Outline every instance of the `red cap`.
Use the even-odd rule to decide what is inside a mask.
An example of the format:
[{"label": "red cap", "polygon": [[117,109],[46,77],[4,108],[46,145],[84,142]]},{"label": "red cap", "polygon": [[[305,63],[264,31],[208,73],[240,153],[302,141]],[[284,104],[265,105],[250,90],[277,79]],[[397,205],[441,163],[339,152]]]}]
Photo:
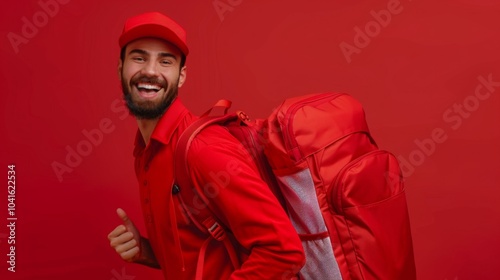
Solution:
[{"label": "red cap", "polygon": [[158,12],[149,12],[129,18],[125,23],[123,31],[119,39],[120,48],[122,48],[130,42],[137,39],[147,37],[152,37],[166,40],[180,49],[185,56],[187,56],[189,52],[186,42],[186,32],[180,25],[168,17]]}]

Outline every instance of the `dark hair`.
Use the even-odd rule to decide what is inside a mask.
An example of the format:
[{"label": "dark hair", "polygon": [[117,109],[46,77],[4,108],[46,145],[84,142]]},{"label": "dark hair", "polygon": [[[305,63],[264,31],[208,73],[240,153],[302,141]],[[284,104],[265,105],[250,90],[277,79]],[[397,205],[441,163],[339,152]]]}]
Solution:
[{"label": "dark hair", "polygon": [[[125,53],[126,45],[121,49],[120,54],[120,59],[123,63],[125,57]],[[181,57],[180,68],[181,68],[185,65],[186,57],[183,53],[181,53]]]}]

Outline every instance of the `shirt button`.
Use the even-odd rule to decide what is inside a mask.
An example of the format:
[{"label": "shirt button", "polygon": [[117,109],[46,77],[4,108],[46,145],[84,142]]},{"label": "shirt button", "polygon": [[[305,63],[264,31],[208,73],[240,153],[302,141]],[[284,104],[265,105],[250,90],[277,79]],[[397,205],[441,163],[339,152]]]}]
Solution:
[{"label": "shirt button", "polygon": [[176,195],[177,194],[180,192],[180,189],[178,185],[176,184],[174,184],[172,190],[172,194]]},{"label": "shirt button", "polygon": [[145,171],[148,171],[149,169],[149,165],[145,165],[144,168]]},{"label": "shirt button", "polygon": [[144,203],[148,204],[149,203],[149,199],[147,198],[145,198],[144,201]]},{"label": "shirt button", "polygon": [[143,183],[144,186],[147,186],[148,182],[147,180],[144,180]]}]

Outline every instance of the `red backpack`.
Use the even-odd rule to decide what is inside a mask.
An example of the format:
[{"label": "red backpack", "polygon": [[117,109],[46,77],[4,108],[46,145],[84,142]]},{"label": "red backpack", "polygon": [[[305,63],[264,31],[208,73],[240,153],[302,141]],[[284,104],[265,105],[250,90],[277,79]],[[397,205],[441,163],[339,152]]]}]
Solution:
[{"label": "red backpack", "polygon": [[[215,117],[208,116],[211,110],[190,126],[180,138],[175,154],[175,172],[177,184],[181,186],[192,186],[187,171],[186,156],[191,142],[202,129],[213,124],[222,125],[246,147],[257,164],[262,179],[266,181],[285,209],[302,242],[307,262],[297,275],[301,279],[325,280],[356,279],[411,280],[416,278],[416,274],[408,213],[402,176],[397,159],[391,153],[379,149],[370,135],[361,104],[349,95],[340,93],[322,93],[287,99],[273,113],[268,119],[252,121],[242,112]],[[210,233],[213,239],[224,242],[235,268],[239,267],[237,253],[224,226],[208,207],[189,217],[200,230]],[[197,279],[201,279],[205,247],[200,253],[197,271]],[[223,100],[213,106],[228,109],[231,102]],[[196,190],[197,194],[210,207],[209,201],[204,195],[202,190]],[[184,208],[189,213],[194,206],[185,204]],[[193,201],[190,197],[182,197],[182,202]]]}]

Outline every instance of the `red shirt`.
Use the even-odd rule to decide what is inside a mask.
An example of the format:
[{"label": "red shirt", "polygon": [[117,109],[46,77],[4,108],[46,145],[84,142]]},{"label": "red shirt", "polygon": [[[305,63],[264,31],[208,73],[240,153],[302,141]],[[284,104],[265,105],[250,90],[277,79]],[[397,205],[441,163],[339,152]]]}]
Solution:
[{"label": "red shirt", "polygon": [[[210,195],[211,203],[217,212],[218,216],[231,231],[238,242],[249,254],[240,269],[234,270],[222,242],[212,242],[207,248],[203,273],[203,280],[240,279],[288,279],[283,276],[299,270],[303,265],[305,260],[301,243],[286,214],[268,187],[260,178],[253,162],[248,159],[241,144],[223,128],[218,126],[210,126],[204,130],[193,140],[187,159],[190,169],[192,183],[200,185],[199,189],[210,188],[214,195]],[[208,236],[202,232],[188,219],[185,212],[180,208],[178,195],[172,195],[173,175],[173,152],[181,133],[197,118],[190,113],[177,98],[158,122],[152,134],[150,142],[146,147],[139,130],[137,134],[134,153],[136,174],[138,179],[143,212],[150,244],[166,279],[179,280],[195,279],[199,250]],[[175,238],[174,231],[178,231],[179,241]]]}]

